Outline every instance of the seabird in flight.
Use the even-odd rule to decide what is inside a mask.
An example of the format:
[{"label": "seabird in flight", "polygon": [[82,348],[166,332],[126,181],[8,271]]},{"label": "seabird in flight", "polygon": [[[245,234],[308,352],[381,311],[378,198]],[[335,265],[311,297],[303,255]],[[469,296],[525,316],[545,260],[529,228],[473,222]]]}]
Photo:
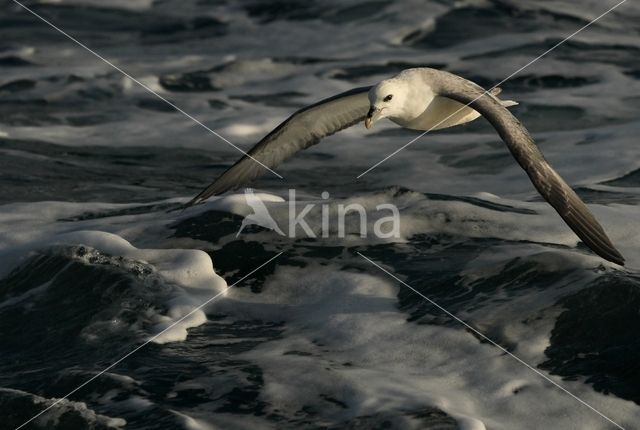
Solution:
[{"label": "seabird in flight", "polygon": [[604,259],[623,265],[625,260],[613,245],[601,226],[585,204],[573,190],[546,161],[527,130],[506,108],[517,103],[498,99],[499,88],[489,92],[471,81],[447,72],[429,68],[414,68],[405,70],[392,78],[384,80],[372,87],[355,88],[299,110],[267,135],[243,157],[188,203],[187,207],[219,194],[245,186],[266,171],[264,165],[272,169],[297,152],[318,143],[321,139],[362,121],[370,129],[380,119],[387,118],[403,127],[418,130],[434,130],[466,123],[482,115],[492,124],[516,160],[528,175],[536,189],[586,245]]}]

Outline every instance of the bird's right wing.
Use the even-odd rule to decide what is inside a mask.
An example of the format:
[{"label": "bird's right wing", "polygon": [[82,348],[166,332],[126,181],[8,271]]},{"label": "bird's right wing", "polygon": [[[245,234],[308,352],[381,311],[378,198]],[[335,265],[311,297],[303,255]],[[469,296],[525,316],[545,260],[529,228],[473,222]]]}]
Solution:
[{"label": "bird's right wing", "polygon": [[525,127],[494,97],[488,96],[480,86],[459,76],[446,72],[427,68],[424,75],[438,94],[450,98],[475,109],[491,123],[506,144],[513,156],[528,175],[536,189],[557,212],[582,241],[597,254],[608,260],[624,266],[624,258],[611,242],[604,230],[586,205],[573,190],[547,162]]},{"label": "bird's right wing", "polygon": [[299,110],[268,134],[243,157],[188,203],[187,207],[200,202],[213,195],[217,195],[244,186],[267,171],[266,167],[273,169],[290,156],[317,143],[323,138],[364,120],[369,108],[369,103],[367,95],[370,87],[360,87],[334,96]]}]

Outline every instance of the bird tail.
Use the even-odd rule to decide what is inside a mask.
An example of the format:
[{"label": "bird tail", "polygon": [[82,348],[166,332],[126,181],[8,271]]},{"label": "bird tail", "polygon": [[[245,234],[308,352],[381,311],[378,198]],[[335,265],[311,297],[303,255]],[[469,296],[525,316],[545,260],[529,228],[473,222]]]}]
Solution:
[{"label": "bird tail", "polygon": [[519,104],[518,102],[511,100],[501,100],[496,97],[502,92],[502,88],[498,87],[495,87],[489,91],[489,94],[493,96],[494,98],[500,102],[502,106],[507,107],[509,107],[514,106]]}]

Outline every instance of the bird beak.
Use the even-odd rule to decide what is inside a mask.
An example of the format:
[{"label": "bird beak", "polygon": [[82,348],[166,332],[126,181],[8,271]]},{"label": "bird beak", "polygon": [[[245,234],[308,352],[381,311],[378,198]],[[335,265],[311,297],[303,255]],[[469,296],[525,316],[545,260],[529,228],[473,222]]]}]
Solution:
[{"label": "bird beak", "polygon": [[369,110],[365,119],[365,128],[370,129],[380,117],[381,113],[381,109],[371,106]]}]

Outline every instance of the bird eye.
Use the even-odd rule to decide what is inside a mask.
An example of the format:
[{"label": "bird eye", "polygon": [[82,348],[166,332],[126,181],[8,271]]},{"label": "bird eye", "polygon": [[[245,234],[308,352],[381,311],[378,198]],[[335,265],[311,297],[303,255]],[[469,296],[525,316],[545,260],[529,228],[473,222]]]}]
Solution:
[{"label": "bird eye", "polygon": [[384,102],[388,102],[391,101],[391,100],[393,96],[393,95],[390,94],[386,96],[383,100]]}]

